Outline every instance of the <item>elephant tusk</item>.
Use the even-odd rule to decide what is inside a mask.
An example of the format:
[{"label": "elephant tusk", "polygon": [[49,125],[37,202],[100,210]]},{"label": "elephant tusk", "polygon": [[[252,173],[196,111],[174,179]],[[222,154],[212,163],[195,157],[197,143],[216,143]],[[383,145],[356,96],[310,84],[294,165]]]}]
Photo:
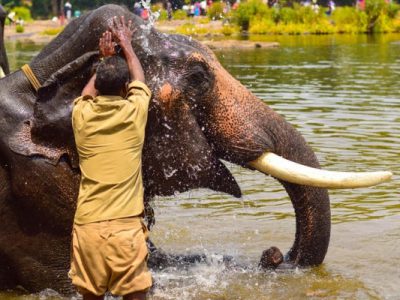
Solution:
[{"label": "elephant tusk", "polygon": [[1,66],[0,67],[0,78],[6,77],[5,76],[5,74]]},{"label": "elephant tusk", "polygon": [[379,184],[386,181],[390,180],[393,174],[387,171],[369,172],[340,172],[323,170],[310,167],[290,161],[270,152],[266,152],[257,159],[248,163],[248,165],[262,172],[282,180],[292,183],[310,186],[335,189],[367,187]]}]

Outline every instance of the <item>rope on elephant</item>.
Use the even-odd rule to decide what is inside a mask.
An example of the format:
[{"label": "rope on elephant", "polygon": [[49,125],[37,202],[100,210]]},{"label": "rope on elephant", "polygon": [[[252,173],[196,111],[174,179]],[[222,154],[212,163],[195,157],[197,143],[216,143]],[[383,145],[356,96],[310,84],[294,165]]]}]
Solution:
[{"label": "rope on elephant", "polygon": [[0,67],[0,78],[6,77],[5,76],[5,74],[1,66]]},{"label": "rope on elephant", "polygon": [[36,91],[36,93],[41,86],[41,85],[39,81],[28,64],[26,64],[22,66],[21,69],[28,79]]}]

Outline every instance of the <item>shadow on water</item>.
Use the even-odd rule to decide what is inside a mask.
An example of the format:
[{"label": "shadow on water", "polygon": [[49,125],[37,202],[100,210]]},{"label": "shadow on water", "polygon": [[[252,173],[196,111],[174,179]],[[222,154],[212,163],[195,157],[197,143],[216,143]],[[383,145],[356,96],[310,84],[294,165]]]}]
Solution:
[{"label": "shadow on water", "polygon": [[[333,224],[330,248],[324,264],[318,268],[263,274],[254,269],[228,269],[218,261],[221,254],[230,255],[242,265],[257,266],[262,250],[274,245],[288,251],[295,234],[294,213],[287,196],[280,185],[270,178],[258,173],[227,164],[242,188],[244,196],[240,199],[204,190],[195,190],[172,197],[155,199],[157,224],[152,235],[153,241],[165,251],[173,253],[205,253],[210,262],[182,270],[172,268],[154,272],[155,286],[150,299],[395,299],[399,297],[400,269],[398,265],[400,258],[400,202],[398,197],[400,128],[400,92],[398,86],[400,71],[400,35],[342,36],[274,36],[262,37],[267,41],[279,41],[281,48],[218,52],[217,56],[230,73],[270,106],[284,116],[300,131],[317,154],[322,166],[326,169],[348,171],[392,170],[395,174],[393,181],[376,187],[353,190],[334,190],[330,192]],[[7,44],[11,68],[15,69],[31,59],[42,47],[31,44]],[[50,299],[54,297],[50,291],[43,291],[40,295],[24,296],[6,293],[0,294],[0,299]]]}]

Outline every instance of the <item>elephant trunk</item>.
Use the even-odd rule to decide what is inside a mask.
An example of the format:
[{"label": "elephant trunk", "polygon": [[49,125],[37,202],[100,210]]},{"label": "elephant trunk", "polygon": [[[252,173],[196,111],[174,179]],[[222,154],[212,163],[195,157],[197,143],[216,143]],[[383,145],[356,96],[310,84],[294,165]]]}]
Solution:
[{"label": "elephant trunk", "polygon": [[305,266],[309,266],[318,265],[322,263],[327,252],[330,238],[331,219],[329,198],[327,190],[319,188],[303,186],[284,182],[282,183],[291,199],[295,211],[296,219],[296,229],[295,240],[291,248],[285,257],[285,261],[294,265]]},{"label": "elephant trunk", "polygon": [[[327,252],[330,238],[331,219],[330,210],[330,203],[327,190],[323,188],[308,186],[290,182],[278,179],[284,187],[290,198],[295,211],[296,221],[296,230],[294,243],[289,251],[285,256],[284,261],[292,265],[305,266],[310,266],[317,265],[322,263]],[[319,164],[314,153],[306,143],[302,136],[289,124],[283,119],[264,105],[264,120],[275,120],[263,125],[263,131],[270,134],[266,138],[268,141],[268,150],[293,162],[295,162],[315,168],[319,168]]]},{"label": "elephant trunk", "polygon": [[[217,102],[209,98],[210,110],[206,112],[207,117],[203,122],[208,138],[212,142],[219,157],[234,163],[250,167],[249,163],[259,158],[264,152],[271,152],[291,161],[315,168],[319,168],[319,164],[314,153],[299,132],[295,129],[282,117],[266,105],[246,89],[221,68],[215,68],[216,78],[213,93],[218,95],[224,99]],[[329,196],[325,188],[313,187],[281,180],[277,178],[286,190],[294,207],[296,218],[296,233],[293,245],[283,260],[291,265],[306,266],[318,265],[323,262],[329,245],[331,221]],[[263,258],[272,262],[272,266],[276,267],[282,260],[279,250],[274,247],[263,253]],[[228,90],[225,86],[235,87]]]},{"label": "elephant trunk", "polygon": [[[299,132],[281,116],[256,97],[222,68],[215,60],[211,65],[215,76],[212,92],[203,99],[207,104],[203,113],[199,118],[207,136],[220,158],[255,169],[272,176],[281,182],[288,194],[294,207],[296,218],[296,233],[294,243],[284,260],[294,265],[306,266],[321,264],[329,246],[331,220],[329,197],[326,188],[354,188],[375,185],[390,179],[392,172],[377,172],[355,173],[331,172],[321,170],[316,156]],[[282,260],[281,253],[274,247],[263,253],[261,264],[276,267]],[[218,95],[218,102],[211,95]]]}]

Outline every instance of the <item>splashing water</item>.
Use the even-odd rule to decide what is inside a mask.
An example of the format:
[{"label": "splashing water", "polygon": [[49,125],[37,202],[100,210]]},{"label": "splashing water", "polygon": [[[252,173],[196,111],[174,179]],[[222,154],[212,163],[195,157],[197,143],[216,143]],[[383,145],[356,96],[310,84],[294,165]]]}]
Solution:
[{"label": "splashing water", "polygon": [[158,19],[160,16],[160,11],[153,12],[151,9],[151,0],[142,0],[141,3],[143,7],[143,8],[147,10],[149,14],[149,17],[146,25],[143,26],[145,26],[148,28],[149,28],[153,27],[155,23]]},{"label": "splashing water", "polygon": [[152,51],[151,50],[149,46],[149,41],[148,37],[152,28],[153,28],[155,23],[159,17],[160,16],[160,12],[159,11],[153,12],[151,9],[151,0],[141,0],[141,4],[145,10],[147,10],[149,16],[146,22],[139,27],[144,31],[140,37],[142,40],[143,49],[147,52],[148,55],[150,55]]},{"label": "splashing water", "polygon": [[[151,49],[150,51],[148,36],[155,23],[158,19],[160,16],[160,11],[153,12],[151,9],[151,0],[142,0],[141,3],[143,9],[147,10],[149,16],[147,20],[144,24],[140,25],[142,32],[138,39],[142,40],[143,49],[148,53],[146,54],[151,54]],[[109,27],[113,26],[113,18],[110,18],[106,21],[108,26]]]}]

